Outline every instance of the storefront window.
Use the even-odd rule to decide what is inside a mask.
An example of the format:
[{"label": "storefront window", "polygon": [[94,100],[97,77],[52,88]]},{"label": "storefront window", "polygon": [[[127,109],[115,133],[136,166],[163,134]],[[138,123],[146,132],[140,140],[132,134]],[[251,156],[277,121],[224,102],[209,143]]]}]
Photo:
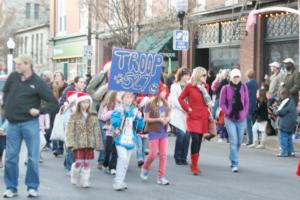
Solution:
[{"label": "storefront window", "polygon": [[299,45],[298,41],[290,41],[288,42],[284,42],[270,43],[266,45],[265,54],[266,56],[264,60],[264,74],[269,73],[269,69],[268,64],[276,61],[280,63],[286,58],[292,58],[295,62],[295,63],[298,67],[299,61]]},{"label": "storefront window", "polygon": [[228,69],[232,68],[238,64],[239,64],[240,60],[240,48],[238,47],[226,47],[222,48],[210,48],[209,53],[209,61],[210,69],[214,70],[216,72],[220,70],[221,69]]}]

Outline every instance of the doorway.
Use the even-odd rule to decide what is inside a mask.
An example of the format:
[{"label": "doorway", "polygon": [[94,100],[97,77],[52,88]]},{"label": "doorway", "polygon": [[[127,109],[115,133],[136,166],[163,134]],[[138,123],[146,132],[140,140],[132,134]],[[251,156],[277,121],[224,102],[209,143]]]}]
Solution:
[{"label": "doorway", "polygon": [[196,49],[195,56],[195,67],[201,66],[208,70],[209,68],[209,50],[208,48],[204,48],[202,49]]}]

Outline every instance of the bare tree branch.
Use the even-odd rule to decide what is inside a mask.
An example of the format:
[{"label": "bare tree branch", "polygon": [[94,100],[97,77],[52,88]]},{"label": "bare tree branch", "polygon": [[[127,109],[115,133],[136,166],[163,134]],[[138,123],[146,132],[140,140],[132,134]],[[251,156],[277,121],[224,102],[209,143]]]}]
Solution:
[{"label": "bare tree branch", "polygon": [[140,0],[81,0],[81,3],[89,3],[92,8],[94,19],[98,20],[97,24],[102,25],[102,27],[106,27],[111,35],[114,41],[114,45],[126,48],[132,48],[134,45],[134,32],[140,33],[141,28],[145,29],[148,33],[153,32],[170,27],[174,27],[177,23],[176,17],[176,13],[174,10],[166,9],[166,12],[158,17],[154,17],[150,19],[145,19],[143,11],[144,7],[144,1]]}]

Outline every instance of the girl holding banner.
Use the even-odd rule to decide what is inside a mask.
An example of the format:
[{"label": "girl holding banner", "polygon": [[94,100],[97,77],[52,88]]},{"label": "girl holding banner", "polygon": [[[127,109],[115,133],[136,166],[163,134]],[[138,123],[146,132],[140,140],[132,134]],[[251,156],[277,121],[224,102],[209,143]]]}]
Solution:
[{"label": "girl holding banner", "polygon": [[191,170],[194,175],[198,175],[200,172],[198,165],[198,161],[200,154],[199,155],[203,134],[210,132],[209,131],[209,123],[210,113],[209,106],[213,104],[208,93],[208,85],[206,84],[207,72],[203,67],[198,67],[193,70],[190,82],[184,88],[178,99],[181,106],[187,114],[186,121],[187,126],[187,130],[191,136],[192,140],[191,147]]},{"label": "girl holding banner", "polygon": [[122,103],[116,106],[116,107],[112,113],[110,119],[111,125],[114,131],[114,140],[116,147],[118,156],[117,161],[115,181],[113,185],[114,190],[118,191],[122,191],[128,188],[126,182],[125,184],[125,179],[127,172],[132,151],[135,148],[137,140],[136,131],[144,129],[144,121],[142,115],[134,105],[135,96],[133,93],[125,92],[122,96]]}]

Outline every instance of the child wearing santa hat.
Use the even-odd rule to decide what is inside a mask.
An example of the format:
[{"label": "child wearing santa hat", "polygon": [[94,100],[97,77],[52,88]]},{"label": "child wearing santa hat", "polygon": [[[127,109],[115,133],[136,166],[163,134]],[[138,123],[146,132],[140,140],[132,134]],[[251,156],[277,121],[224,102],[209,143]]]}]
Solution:
[{"label": "child wearing santa hat", "polygon": [[77,95],[76,106],[76,110],[71,116],[67,125],[66,134],[66,144],[67,148],[73,151],[74,162],[71,167],[71,184],[78,184],[82,187],[90,187],[90,165],[89,160],[94,160],[94,148],[98,151],[103,150],[103,144],[99,134],[100,130],[98,123],[97,115],[91,113],[90,109],[92,104],[92,98],[86,93],[82,92],[78,92]]},{"label": "child wearing santa hat", "polygon": [[146,124],[144,131],[148,133],[149,141],[149,153],[143,166],[141,172],[140,176],[142,180],[147,180],[150,168],[151,165],[155,158],[159,156],[159,166],[158,173],[157,184],[164,185],[170,184],[166,177],[167,152],[168,137],[167,128],[170,121],[170,112],[166,98],[167,92],[168,90],[166,85],[160,84],[158,95],[152,98],[146,106],[144,110],[144,116]]}]

